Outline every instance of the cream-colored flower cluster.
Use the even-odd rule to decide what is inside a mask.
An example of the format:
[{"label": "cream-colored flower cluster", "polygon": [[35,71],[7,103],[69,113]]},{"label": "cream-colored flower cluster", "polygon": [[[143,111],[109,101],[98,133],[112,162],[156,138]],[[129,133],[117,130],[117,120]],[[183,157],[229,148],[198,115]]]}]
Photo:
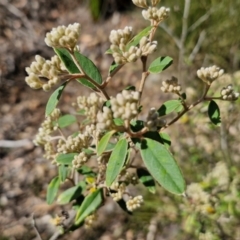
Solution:
[{"label": "cream-colored flower cluster", "polygon": [[140,195],[133,198],[131,198],[126,202],[126,206],[129,211],[133,211],[140,207],[143,202],[143,197]]},{"label": "cream-colored flower cluster", "polygon": [[[49,91],[52,87],[60,82],[59,74],[63,73],[64,69],[59,58],[56,56],[52,57],[51,60],[46,60],[42,57],[38,55],[35,56],[36,61],[32,62],[31,66],[26,68],[26,72],[27,72],[29,76],[25,78],[26,83],[32,88],[35,89],[43,88],[44,91]],[[46,83],[39,78],[44,78],[49,80]]]},{"label": "cream-colored flower cluster", "polygon": [[234,90],[231,84],[229,85],[228,86],[223,88],[221,91],[221,93],[222,99],[227,100],[231,100],[233,101],[238,99],[239,97],[239,93],[234,91]]},{"label": "cream-colored flower cluster", "polygon": [[157,48],[157,41],[151,41],[146,37],[142,37],[139,43],[139,47],[140,47],[142,53],[141,54],[142,56],[146,56],[149,55],[154,52]]},{"label": "cream-colored flower cluster", "polygon": [[123,198],[123,194],[124,194],[126,190],[126,186],[125,183],[114,182],[111,186],[110,189],[113,191],[110,194],[114,201],[118,201],[122,199]]},{"label": "cream-colored flower cluster", "polygon": [[87,229],[93,228],[92,227],[94,223],[97,219],[97,216],[95,212],[94,214],[92,214],[86,217],[84,221],[84,227]]},{"label": "cream-colored flower cluster", "polygon": [[122,30],[123,29],[116,30],[112,30],[109,37],[111,44],[110,49],[112,50],[112,54],[114,59],[117,64],[123,64],[129,62],[134,62],[139,58],[142,56],[146,56],[150,54],[157,49],[157,42],[155,41],[151,41],[146,37],[144,37],[140,40],[139,47],[135,46],[131,46],[129,47],[126,45],[130,42],[132,35],[132,28],[130,27],[126,27]]},{"label": "cream-colored flower cluster", "polygon": [[137,116],[138,112],[138,104],[140,97],[140,93],[136,91],[132,91],[124,90],[122,92],[117,94],[116,97],[117,98],[111,98],[110,102],[111,104],[111,108],[113,113],[113,117],[116,118],[120,118],[124,120],[128,120],[129,121]]},{"label": "cream-colored flower cluster", "polygon": [[146,0],[132,0],[133,3],[137,6],[141,8],[147,8],[148,7],[147,2]]},{"label": "cream-colored flower cluster", "polygon": [[161,7],[162,8],[150,7],[146,10],[143,10],[142,13],[143,17],[147,20],[151,21],[155,21],[157,23],[155,24],[160,24],[161,22],[167,18],[168,18],[170,10],[169,8]]},{"label": "cream-colored flower cluster", "polygon": [[167,80],[162,82],[162,85],[161,90],[166,93],[168,92],[169,93],[175,93],[179,94],[181,90],[181,85],[179,85],[178,80],[177,78],[173,77],[171,78],[173,79]]},{"label": "cream-colored flower cluster", "polygon": [[88,119],[92,121],[94,123],[96,122],[97,114],[98,111],[102,106],[104,102],[104,99],[99,96],[94,92],[87,97],[85,96],[79,96],[77,99],[77,103],[80,110],[84,110],[86,112],[84,113],[88,118]]},{"label": "cream-colored flower cluster", "polygon": [[203,214],[210,214],[214,213],[214,208],[212,205],[212,200],[210,195],[205,191],[204,191],[199,183],[193,183],[189,185],[188,186],[186,190],[186,194],[192,207],[194,210]]},{"label": "cream-colored flower cluster", "polygon": [[221,69],[218,67],[214,65],[213,66],[205,68],[202,67],[202,68],[197,71],[197,75],[201,80],[205,82],[209,85],[215,80],[219,77],[223,75],[224,71],[225,70]]},{"label": "cream-colored flower cluster", "polygon": [[215,182],[216,187],[219,191],[219,189],[224,190],[228,189],[229,184],[230,180],[230,177],[228,168],[225,162],[221,161],[216,164],[216,165],[212,170],[206,177],[204,180],[204,182],[208,182],[211,184],[214,180]]},{"label": "cream-colored flower cluster", "polygon": [[57,150],[58,153],[68,153],[77,152],[81,152],[82,148],[86,148],[90,145],[92,140],[91,136],[89,136],[86,132],[83,134],[79,133],[76,137],[70,136],[65,140],[61,139],[58,141]]},{"label": "cream-colored flower cluster", "polygon": [[160,118],[158,113],[156,109],[155,108],[151,108],[148,113],[147,120],[146,118],[145,126],[151,131],[157,131],[157,128],[163,126],[165,123],[165,121]]},{"label": "cream-colored flower cluster", "polygon": [[72,166],[77,169],[81,167],[83,164],[87,162],[90,156],[84,152],[81,152],[81,153],[75,156],[74,157],[73,161],[72,162]]},{"label": "cream-colored flower cluster", "polygon": [[70,24],[66,27],[67,26],[60,26],[56,28],[53,28],[52,31],[46,34],[45,43],[49,46],[55,48],[67,48],[71,50],[73,50],[75,47],[77,43],[80,33],[81,29],[81,25],[78,23],[73,23],[75,24]]},{"label": "cream-colored flower cluster", "polygon": [[97,116],[97,129],[101,131],[102,130],[110,130],[115,128],[115,125],[113,119],[113,115],[111,109],[105,106],[104,106],[102,110],[103,111],[98,111]]},{"label": "cream-colored flower cluster", "polygon": [[46,117],[46,118],[43,123],[42,121],[41,127],[38,129],[38,133],[36,136],[34,141],[33,141],[36,146],[48,144],[47,143],[51,141],[49,140],[51,139],[50,135],[53,131],[57,130],[58,126],[58,125],[53,123],[59,118],[61,114],[60,109],[58,109],[56,108],[50,115]]}]

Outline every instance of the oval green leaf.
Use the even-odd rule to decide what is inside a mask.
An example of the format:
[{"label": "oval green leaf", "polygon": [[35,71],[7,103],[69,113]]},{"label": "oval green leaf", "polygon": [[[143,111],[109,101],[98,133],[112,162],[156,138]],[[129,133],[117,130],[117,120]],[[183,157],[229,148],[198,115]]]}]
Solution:
[{"label": "oval green leaf", "polygon": [[63,192],[59,195],[57,200],[58,204],[66,204],[76,199],[81,195],[84,190],[86,185],[84,181],[81,181],[79,184],[79,185],[72,187]]},{"label": "oval green leaf", "polygon": [[112,152],[107,165],[106,176],[106,185],[110,187],[111,185],[117,177],[118,175],[121,171],[123,166],[126,159],[128,147],[128,143],[125,137],[119,141],[118,142]]},{"label": "oval green leaf", "polygon": [[59,177],[60,181],[63,182],[65,181],[69,173],[69,168],[68,167],[64,165],[60,165],[58,169]]},{"label": "oval green leaf", "polygon": [[72,115],[68,114],[61,116],[58,120],[58,124],[60,128],[63,128],[68,126],[76,122],[76,117]]},{"label": "oval green leaf", "polygon": [[59,154],[56,158],[57,163],[63,164],[66,165],[71,165],[72,163],[73,158],[74,160],[74,156],[80,154],[78,153],[68,153],[66,154]]},{"label": "oval green leaf", "polygon": [[216,102],[212,100],[211,100],[208,107],[208,115],[210,119],[213,124],[218,125],[221,123],[220,112],[220,110]]},{"label": "oval green leaf", "polygon": [[185,182],[183,178],[182,174],[176,162],[171,153],[167,150],[165,146],[160,143],[156,141],[151,139],[146,138],[136,145],[140,148],[141,155],[144,163],[148,170],[157,182],[163,187],[170,192],[176,194],[182,194],[185,189]]},{"label": "oval green leaf", "polygon": [[140,181],[151,193],[155,193],[156,192],[156,188],[154,179],[153,178],[149,172],[143,168],[138,168],[137,171],[137,175]]},{"label": "oval green leaf", "polygon": [[60,180],[58,176],[54,178],[53,178],[49,184],[47,190],[47,195],[46,200],[49,205],[53,203],[55,198],[56,198],[57,194],[60,184]]},{"label": "oval green leaf", "polygon": [[76,214],[75,221],[75,225],[78,225],[82,223],[86,217],[90,215],[92,213],[97,210],[97,208],[101,205],[102,201],[102,190],[100,189],[97,190],[91,193],[87,196],[85,198],[81,205],[81,206],[78,210]]},{"label": "oval green leaf", "polygon": [[168,100],[170,101],[166,101],[158,110],[158,112],[159,116],[163,116],[175,111],[176,112],[180,112],[183,108],[181,101],[177,100]]},{"label": "oval green leaf", "polygon": [[151,73],[159,73],[166,69],[172,64],[173,60],[171,57],[165,56],[164,57],[160,57],[154,60],[150,65],[148,71]]},{"label": "oval green leaf", "polygon": [[51,114],[57,105],[63,92],[63,91],[67,84],[67,82],[64,83],[53,92],[48,101],[46,106],[45,115],[48,116]]},{"label": "oval green leaf", "polygon": [[161,132],[160,135],[162,142],[166,148],[169,148],[171,145],[171,141],[170,136],[166,133],[165,132]]},{"label": "oval green leaf", "polygon": [[110,131],[108,132],[102,137],[97,146],[97,155],[100,156],[105,150],[107,146],[110,139],[115,132],[116,131]]}]

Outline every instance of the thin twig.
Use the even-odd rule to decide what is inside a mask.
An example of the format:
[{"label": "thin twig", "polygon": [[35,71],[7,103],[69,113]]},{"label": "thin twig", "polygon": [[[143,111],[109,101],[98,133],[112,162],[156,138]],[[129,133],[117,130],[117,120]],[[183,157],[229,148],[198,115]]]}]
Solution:
[{"label": "thin twig", "polygon": [[40,235],[36,225],[34,217],[34,213],[32,213],[32,225],[34,230],[36,234],[38,239],[41,240],[42,240],[41,235]]}]

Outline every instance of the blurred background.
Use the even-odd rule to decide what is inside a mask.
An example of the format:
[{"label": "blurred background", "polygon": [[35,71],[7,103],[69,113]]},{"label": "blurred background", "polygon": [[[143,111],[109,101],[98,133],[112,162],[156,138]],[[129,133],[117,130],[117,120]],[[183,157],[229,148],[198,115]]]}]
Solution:
[{"label": "blurred background", "polygon": [[[56,168],[43,158],[43,150],[31,144],[44,116],[45,106],[50,94],[30,89],[25,82],[25,67],[29,66],[37,54],[49,59],[54,53],[44,42],[45,34],[54,27],[79,22],[83,26],[79,42],[82,53],[90,58],[101,70],[104,78],[112,61],[111,56],[106,56],[105,52],[109,47],[108,37],[111,30],[132,26],[135,34],[150,24],[141,17],[141,9],[134,6],[130,0],[21,0],[0,0],[0,240],[25,239],[23,240],[37,239],[31,223],[33,213],[39,231],[43,239],[49,239],[56,229],[51,222],[52,217],[69,207],[53,205],[49,207],[45,202],[47,184],[56,173]],[[159,187],[155,195],[144,192],[145,205],[130,217],[111,201],[99,211],[99,219],[92,230],[81,229],[61,239],[99,239],[103,240],[138,239],[156,240],[191,239],[240,239],[240,181],[239,177],[240,155],[240,101],[219,103],[223,121],[220,127],[212,126],[207,116],[207,104],[203,104],[185,116],[176,124],[167,130],[172,140],[172,150],[180,165],[187,184],[195,182],[201,185],[203,190],[214,196],[213,213],[201,214],[197,211],[190,211],[182,197],[171,195]],[[160,93],[161,81],[173,76],[178,77],[190,103],[201,96],[202,84],[196,77],[197,69],[215,64],[224,69],[226,74],[213,85],[211,94],[218,95],[222,87],[233,84],[236,91],[240,92],[240,0],[224,0],[220,1],[162,0],[160,5],[171,8],[170,17],[160,26],[155,38],[159,43],[157,52],[151,58],[168,55],[174,59],[173,65],[160,75],[149,76],[143,98],[143,105],[148,107],[159,107],[165,100],[172,99],[172,96]],[[135,64],[131,64],[120,72],[109,86],[112,95],[128,84],[135,84],[141,75],[140,68]],[[223,163],[228,173],[228,188],[216,189],[217,184],[204,185],[205,178],[219,163]],[[68,112],[70,104],[80,95],[87,92],[83,87],[77,88],[71,84],[62,98],[61,105],[63,112]],[[139,187],[140,193],[144,190]]]}]

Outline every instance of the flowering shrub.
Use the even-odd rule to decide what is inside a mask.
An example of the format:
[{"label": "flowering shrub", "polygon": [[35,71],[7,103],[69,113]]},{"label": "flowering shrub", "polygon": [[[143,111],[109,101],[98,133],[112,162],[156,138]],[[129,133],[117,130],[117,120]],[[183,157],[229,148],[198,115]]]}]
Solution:
[{"label": "flowering shrub", "polygon": [[[207,96],[213,81],[217,80],[225,72],[217,66],[199,69],[196,74],[202,81],[205,87],[201,97],[195,102],[189,103],[176,77],[163,81],[161,89],[163,93],[172,93],[175,99],[167,101],[156,109],[149,106],[142,106],[141,102],[145,82],[150,74],[159,74],[171,65],[172,59],[168,56],[157,58],[148,65],[148,56],[157,50],[157,41],[153,40],[159,24],[169,16],[170,9],[163,7],[156,7],[160,0],[153,0],[149,3],[145,0],[133,0],[134,4],[143,9],[142,14],[144,18],[151,22],[149,26],[135,36],[131,27],[111,31],[109,38],[111,44],[107,54],[111,54],[114,60],[109,69],[109,73],[104,81],[99,70],[92,61],[81,53],[77,43],[80,33],[81,26],[77,23],[55,28],[46,35],[45,41],[48,46],[53,48],[56,54],[51,60],[46,60],[40,56],[36,56],[35,61],[26,70],[29,76],[25,79],[30,88],[48,91],[57,86],[56,90],[51,94],[46,107],[46,118],[40,127],[34,143],[44,148],[46,158],[58,167],[58,174],[49,184],[47,194],[47,201],[50,205],[57,198],[58,204],[67,204],[73,201],[73,208],[76,212],[75,218],[71,226],[65,226],[65,218],[58,218],[56,222],[66,231],[76,229],[84,223],[89,227],[96,217],[95,213],[110,195],[126,212],[131,212],[140,207],[144,200],[142,195],[135,196],[128,190],[129,185],[141,184],[154,194],[156,184],[160,184],[164,188],[171,193],[184,196],[189,195],[192,200],[192,208],[199,212],[204,213],[212,209],[210,197],[198,184],[192,184],[186,189],[184,179],[176,161],[169,149],[171,144],[170,137],[164,131],[197,105],[203,102],[209,102],[208,109],[208,115],[213,124],[220,124],[220,111],[215,100],[233,101],[238,99],[239,93],[235,92],[231,85],[223,87],[218,97]],[[130,62],[135,62],[139,60],[142,66],[142,76],[139,89],[134,86],[127,86],[115,96],[110,96],[107,90],[108,84],[121,68],[125,67]],[[80,123],[75,115],[62,115],[61,110],[56,107],[65,89],[71,81],[75,82],[91,89],[92,93],[88,96],[79,96],[74,104],[77,114],[84,116],[85,120]],[[79,130],[66,137],[61,130],[73,124],[78,124]],[[69,180],[74,185],[58,195],[60,185]],[[143,161],[141,165],[135,164],[134,156],[139,153]],[[143,108],[148,108],[148,114],[144,120],[140,120],[141,113]],[[213,174],[208,176],[209,181],[215,176]],[[199,207],[197,203],[203,203],[204,207]]]}]

